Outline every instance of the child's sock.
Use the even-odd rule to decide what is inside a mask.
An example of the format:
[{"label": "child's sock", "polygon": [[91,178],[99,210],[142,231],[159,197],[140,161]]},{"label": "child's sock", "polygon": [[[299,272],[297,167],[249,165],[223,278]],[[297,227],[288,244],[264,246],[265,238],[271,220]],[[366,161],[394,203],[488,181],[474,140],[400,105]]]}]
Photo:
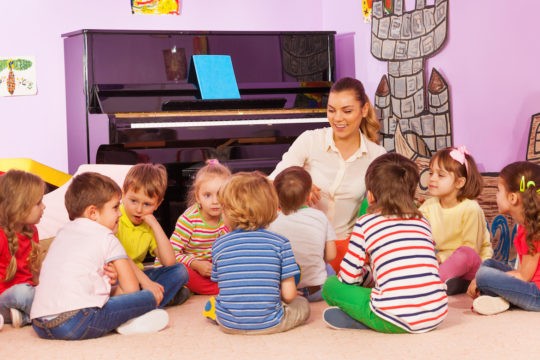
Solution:
[{"label": "child's sock", "polygon": [[500,313],[508,310],[510,306],[509,302],[504,299],[500,297],[496,297],[483,295],[476,298],[473,302],[473,310],[478,313],[484,315],[492,315]]},{"label": "child's sock", "polygon": [[323,313],[323,319],[328,326],[334,329],[370,329],[366,325],[354,319],[344,312],[338,307],[330,307],[325,309]]},{"label": "child's sock", "polygon": [[116,329],[118,333],[125,335],[135,334],[150,333],[157,332],[163,329],[168,325],[169,321],[169,317],[166,311],[162,309],[156,309],[149,312],[138,317],[132,319],[121,325]]},{"label": "child's sock", "polygon": [[0,313],[0,331],[3,327],[4,323],[4,319],[2,315]]},{"label": "child's sock", "polygon": [[15,328],[19,328],[23,326],[23,313],[17,309],[13,308],[10,308],[11,320],[12,326]]},{"label": "child's sock", "polygon": [[445,281],[447,288],[447,295],[454,295],[461,294],[466,292],[471,281],[459,277],[455,277],[449,279]]},{"label": "child's sock", "polygon": [[211,296],[207,302],[203,311],[203,316],[211,320],[216,321],[215,304],[215,297],[213,296]]}]

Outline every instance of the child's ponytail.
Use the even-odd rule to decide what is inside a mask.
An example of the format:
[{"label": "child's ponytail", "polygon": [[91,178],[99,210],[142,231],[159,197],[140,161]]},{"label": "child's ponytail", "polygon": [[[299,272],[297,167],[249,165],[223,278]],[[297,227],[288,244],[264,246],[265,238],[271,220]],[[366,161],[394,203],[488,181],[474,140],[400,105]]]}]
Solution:
[{"label": "child's ponytail", "polygon": [[540,241],[540,165],[524,161],[512,163],[504,167],[498,175],[504,182],[508,192],[516,193],[520,195],[523,207],[524,225],[526,232],[526,240],[529,252],[532,255],[536,253],[536,242]]}]

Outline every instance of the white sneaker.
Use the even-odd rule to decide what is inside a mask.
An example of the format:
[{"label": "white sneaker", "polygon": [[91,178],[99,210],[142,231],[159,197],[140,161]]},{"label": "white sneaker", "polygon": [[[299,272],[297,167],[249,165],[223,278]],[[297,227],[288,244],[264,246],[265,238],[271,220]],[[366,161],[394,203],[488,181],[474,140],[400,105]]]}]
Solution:
[{"label": "white sneaker", "polygon": [[0,331],[3,327],[4,323],[4,319],[2,315],[0,313]]},{"label": "white sneaker", "polygon": [[13,308],[10,308],[11,320],[12,325],[14,328],[18,328],[22,327],[23,323],[23,313],[17,309]]},{"label": "white sneaker", "polygon": [[138,317],[132,319],[123,324],[116,329],[118,333],[125,335],[135,334],[152,333],[157,332],[163,329],[167,326],[169,322],[169,318],[168,314],[165,310],[161,309],[156,309],[149,312]]},{"label": "white sneaker", "polygon": [[510,306],[509,302],[504,299],[500,297],[496,297],[483,295],[476,298],[473,302],[473,309],[478,313],[484,315],[492,315],[500,313],[508,310]]}]

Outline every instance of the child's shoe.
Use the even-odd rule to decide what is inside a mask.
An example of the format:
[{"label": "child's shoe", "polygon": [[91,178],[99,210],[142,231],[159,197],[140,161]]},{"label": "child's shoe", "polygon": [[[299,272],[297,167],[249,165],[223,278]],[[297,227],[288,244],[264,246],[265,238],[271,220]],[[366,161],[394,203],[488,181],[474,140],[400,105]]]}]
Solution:
[{"label": "child's shoe", "polygon": [[211,296],[207,302],[203,311],[203,316],[211,320],[216,321],[215,302],[215,297],[213,296]]},{"label": "child's shoe", "polygon": [[510,306],[509,302],[504,299],[500,297],[496,297],[483,295],[476,298],[473,302],[473,310],[478,313],[484,315],[491,315],[500,313],[508,310]]},{"label": "child's shoe", "polygon": [[447,279],[445,283],[447,287],[447,295],[455,295],[465,293],[467,290],[471,281],[458,277]]},{"label": "child's shoe", "polygon": [[191,292],[187,287],[183,286],[175,295],[167,305],[167,306],[171,306],[180,305],[187,301],[190,297],[191,296]]},{"label": "child's shoe", "polygon": [[138,317],[132,319],[121,325],[116,329],[119,334],[125,335],[151,333],[157,332],[164,329],[168,325],[169,321],[169,317],[166,311],[162,309],[156,309],[149,312]]},{"label": "child's shoe", "polygon": [[15,328],[19,328],[23,326],[23,313],[17,309],[13,308],[10,308],[11,320],[12,326]]},{"label": "child's shoe", "polygon": [[330,307],[325,309],[323,313],[323,319],[328,326],[334,329],[370,329],[366,325],[354,319],[344,312],[338,307]]}]

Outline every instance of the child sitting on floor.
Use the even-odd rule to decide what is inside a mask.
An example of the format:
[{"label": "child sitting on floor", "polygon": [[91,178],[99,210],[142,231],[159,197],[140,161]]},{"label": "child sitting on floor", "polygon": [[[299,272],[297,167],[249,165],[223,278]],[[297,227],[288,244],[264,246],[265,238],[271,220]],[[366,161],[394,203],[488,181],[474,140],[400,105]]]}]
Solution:
[{"label": "child sitting on floor", "polygon": [[[289,241],[282,236],[264,229],[277,217],[278,199],[274,187],[261,172],[250,173],[242,172],[233,175],[220,191],[219,200],[222,205],[225,221],[232,231],[216,240],[212,250],[212,280],[218,282],[219,294],[215,299],[215,319],[222,331],[232,334],[268,334],[286,331],[302,324],[308,319],[310,312],[309,302],[303,297],[297,296],[295,277],[299,272]],[[210,304],[214,303],[214,298],[210,298]]]},{"label": "child sitting on floor", "polygon": [[139,291],[139,285],[126,252],[114,234],[118,226],[121,191],[117,184],[111,179],[98,173],[87,172],[74,177],[65,194],[65,204],[71,221],[60,229],[48,252],[43,264],[31,311],[34,329],[39,337],[47,339],[80,340],[100,337],[115,329],[122,334],[156,332],[166,327],[168,323],[168,316],[165,310],[157,309],[158,299],[153,293],[147,290]]},{"label": "child sitting on floor", "polygon": [[433,196],[421,205],[420,210],[430,223],[432,230],[437,252],[437,258],[440,264],[440,272],[441,280],[447,284],[447,295],[464,293],[483,260],[490,258],[493,254],[490,237],[483,210],[476,200],[482,189],[482,177],[478,170],[474,159],[467,151],[464,146],[457,148],[448,148],[440,150],[430,160],[429,193]]},{"label": "child sitting on floor", "polygon": [[478,314],[489,315],[496,314],[507,310],[511,304],[528,311],[540,311],[540,209],[540,166],[529,162],[522,161],[507,165],[501,170],[498,180],[497,204],[500,213],[510,215],[518,225],[518,230],[513,242],[520,262],[516,270],[509,265],[492,259],[485,260],[476,274],[476,279],[472,281],[468,290],[468,294],[475,299],[473,303],[473,308]]},{"label": "child sitting on floor", "polygon": [[13,327],[18,328],[24,325],[30,324],[30,311],[39,274],[40,265],[38,232],[35,225],[39,222],[45,208],[42,202],[45,188],[45,184],[42,179],[30,173],[18,170],[11,170],[0,176],[0,322],[11,323]]},{"label": "child sitting on floor", "polygon": [[[132,265],[141,288],[150,290],[158,299],[158,304],[162,307],[169,305],[177,305],[186,301],[190,294],[189,290],[183,286],[188,280],[187,270],[181,265],[176,263],[173,250],[165,233],[153,213],[163,201],[167,187],[167,173],[165,167],[160,164],[141,163],[133,166],[128,172],[123,183],[123,193],[121,209],[122,214],[118,228],[117,236],[129,256],[133,260]],[[143,263],[148,253],[157,258],[163,266],[145,269]]]},{"label": "child sitting on floor", "polygon": [[[300,281],[297,285],[298,291],[311,302],[322,300],[321,291],[322,285],[328,276],[328,269],[332,268],[325,263],[334,259],[336,252],[335,240],[336,236],[333,228],[325,214],[321,211],[307,206],[312,186],[311,176],[303,167],[293,166],[284,170],[277,175],[273,183],[277,191],[280,208],[277,219],[271,223],[268,229],[286,237],[290,242],[296,260],[301,270],[301,276]],[[336,274],[332,271],[331,275]]]},{"label": "child sitting on floor", "polygon": [[212,264],[212,246],[216,238],[228,232],[223,220],[221,206],[218,201],[218,192],[220,188],[231,175],[230,170],[215,159],[210,159],[205,166],[199,169],[188,195],[188,202],[189,206],[176,222],[175,229],[170,239],[177,261],[185,265],[189,274],[189,280],[186,286],[193,292],[197,294],[214,295],[219,292],[217,284],[210,279]]},{"label": "child sitting on floor", "polygon": [[330,277],[323,286],[323,297],[329,305],[334,306],[325,310],[323,316],[325,322],[332,328],[350,328],[363,329],[367,328],[386,333],[422,333],[433,329],[439,325],[447,315],[448,309],[445,288],[439,277],[438,266],[429,224],[416,207],[414,198],[419,179],[418,169],[414,162],[396,153],[388,153],[376,158],[368,167],[365,180],[369,205],[368,214],[358,218],[353,230],[347,252],[342,262],[338,277]]}]

